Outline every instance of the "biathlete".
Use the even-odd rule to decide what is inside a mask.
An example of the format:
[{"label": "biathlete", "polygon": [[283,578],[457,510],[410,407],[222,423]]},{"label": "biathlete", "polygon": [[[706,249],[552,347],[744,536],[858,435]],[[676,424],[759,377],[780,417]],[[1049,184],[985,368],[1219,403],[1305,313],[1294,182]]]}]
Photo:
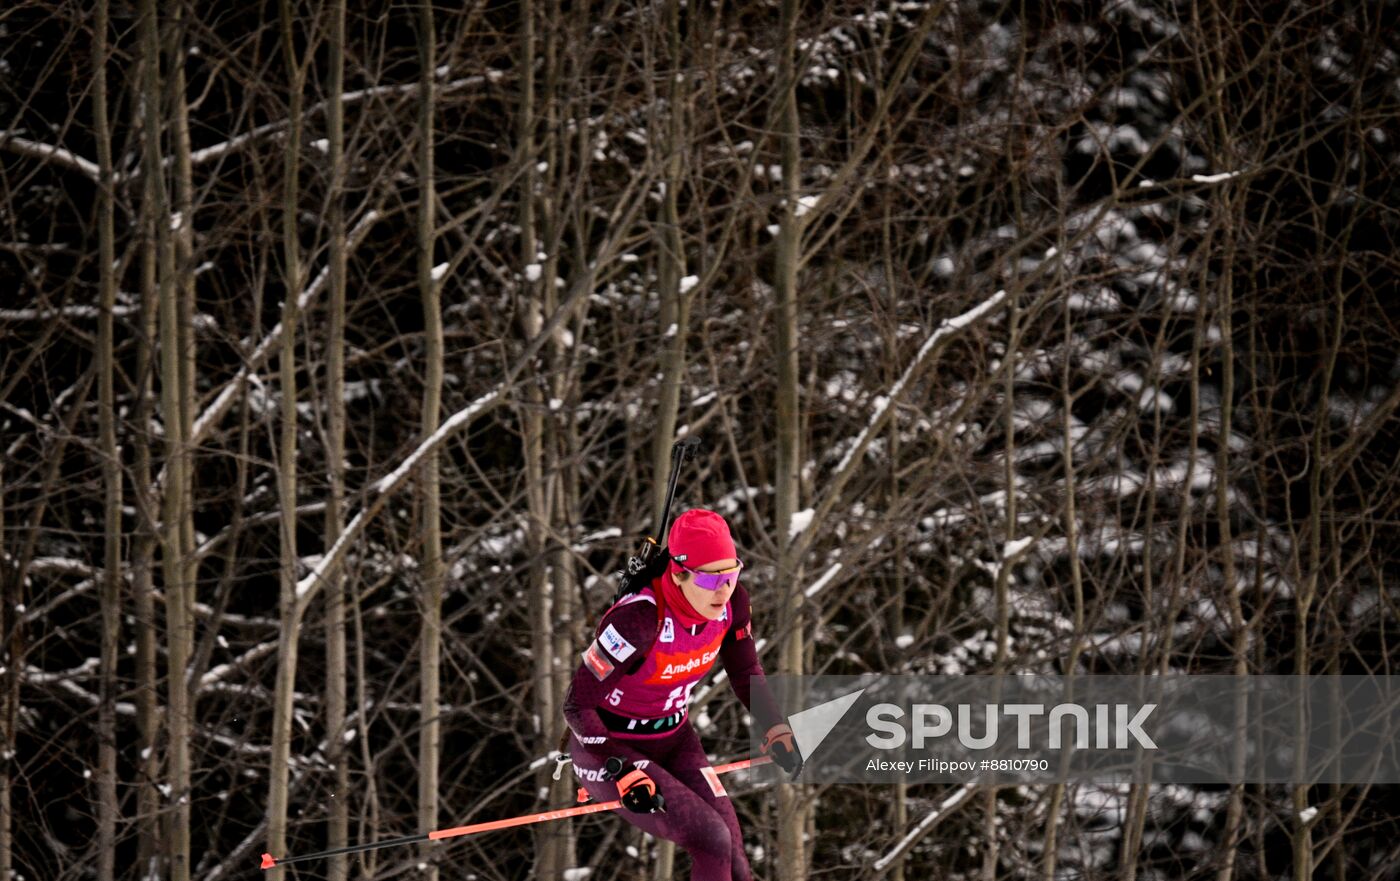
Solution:
[{"label": "biathlete", "polygon": [[795,778],[803,764],[792,735],[767,684],[754,647],[749,598],[739,579],[742,569],[727,522],[715,512],[695,508],[678,517],[668,533],[666,569],[638,591],[621,598],[605,612],[575,674],[564,705],[574,772],[594,801],[622,800],[626,820],[649,834],[675,842],[692,857],[692,881],[750,881],[751,875],[736,814],[689,720],[687,705],[692,689],[719,659],[734,691],[765,733],[761,751]]}]

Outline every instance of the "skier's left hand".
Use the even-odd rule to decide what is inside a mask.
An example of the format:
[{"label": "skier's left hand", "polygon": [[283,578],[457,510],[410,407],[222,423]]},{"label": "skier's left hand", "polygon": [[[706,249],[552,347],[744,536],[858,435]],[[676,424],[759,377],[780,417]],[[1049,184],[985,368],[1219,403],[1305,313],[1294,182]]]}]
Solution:
[{"label": "skier's left hand", "polygon": [[642,769],[634,766],[629,770],[621,757],[615,756],[608,759],[605,765],[603,776],[605,780],[616,781],[618,788],[620,800],[624,808],[637,813],[656,813],[665,811],[665,798],[658,790],[654,779]]},{"label": "skier's left hand", "polygon": [[796,779],[803,766],[803,760],[795,742],[793,732],[787,724],[781,723],[772,727],[766,732],[761,748],[762,753],[769,756],[788,774],[790,779]]}]

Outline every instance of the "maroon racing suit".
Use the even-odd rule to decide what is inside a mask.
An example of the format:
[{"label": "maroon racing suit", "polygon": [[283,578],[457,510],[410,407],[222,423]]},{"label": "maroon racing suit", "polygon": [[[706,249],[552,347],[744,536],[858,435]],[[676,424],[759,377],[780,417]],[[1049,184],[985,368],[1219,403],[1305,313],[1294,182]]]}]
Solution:
[{"label": "maroon racing suit", "polygon": [[735,811],[688,718],[688,701],[693,688],[719,659],[735,693],[763,731],[784,720],[765,681],[752,638],[749,598],[742,585],[737,585],[720,620],[687,626],[667,606],[660,579],[639,592],[623,598],[603,615],[565,699],[564,714],[571,732],[570,748],[575,774],[595,801],[619,799],[617,784],[602,779],[607,758],[617,756],[649,773],[665,800],[665,812],[646,814],[621,809],[617,812],[646,833],[675,842],[692,857],[692,881],[750,881],[751,876]]}]

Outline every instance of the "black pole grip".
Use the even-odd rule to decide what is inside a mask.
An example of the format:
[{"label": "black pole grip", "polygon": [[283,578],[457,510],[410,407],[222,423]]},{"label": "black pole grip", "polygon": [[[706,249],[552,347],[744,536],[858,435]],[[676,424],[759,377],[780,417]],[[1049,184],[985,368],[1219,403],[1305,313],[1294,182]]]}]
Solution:
[{"label": "black pole grip", "polygon": [[625,764],[624,760],[619,756],[613,756],[606,760],[604,768],[603,779],[610,781],[614,781],[620,777]]}]

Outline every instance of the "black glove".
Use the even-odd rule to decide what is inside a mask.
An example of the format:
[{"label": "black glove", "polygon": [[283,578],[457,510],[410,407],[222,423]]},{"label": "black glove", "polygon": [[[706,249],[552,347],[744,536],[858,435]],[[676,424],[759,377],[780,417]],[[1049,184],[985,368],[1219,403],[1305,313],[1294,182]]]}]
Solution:
[{"label": "black glove", "polygon": [[788,774],[790,779],[795,779],[802,769],[803,760],[795,742],[793,733],[787,724],[781,723],[769,729],[765,735],[761,748],[762,753],[771,757],[774,762]]},{"label": "black glove", "polygon": [[617,781],[621,801],[624,808],[637,813],[651,813],[664,812],[665,799],[656,787],[655,782],[645,771],[635,767],[626,770],[626,764],[622,758],[615,756],[607,760],[604,771],[604,779]]}]

